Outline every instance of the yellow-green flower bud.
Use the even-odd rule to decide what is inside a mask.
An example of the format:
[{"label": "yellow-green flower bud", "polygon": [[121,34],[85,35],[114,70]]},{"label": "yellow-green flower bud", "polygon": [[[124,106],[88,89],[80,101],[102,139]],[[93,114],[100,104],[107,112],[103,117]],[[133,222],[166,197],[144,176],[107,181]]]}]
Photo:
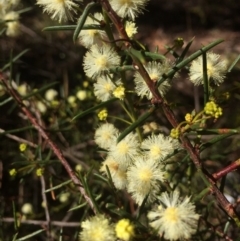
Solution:
[{"label": "yellow-green flower bud", "polygon": [[9,173],[10,176],[16,176],[17,172],[15,168],[14,168],[10,170]]},{"label": "yellow-green flower bud", "polygon": [[126,219],[123,219],[119,220],[115,227],[116,236],[120,239],[125,241],[129,241],[134,235],[134,225],[130,223],[130,220]]},{"label": "yellow-green flower bud", "polygon": [[179,135],[180,133],[178,129],[172,129],[170,135],[171,137],[175,139],[179,138]]},{"label": "yellow-green flower bud", "polygon": [[36,171],[36,175],[38,176],[42,176],[44,172],[44,168],[38,168]]},{"label": "yellow-green flower bud", "polygon": [[22,142],[19,146],[19,150],[22,152],[24,152],[26,150],[27,146],[27,144],[23,143]]},{"label": "yellow-green flower bud", "polygon": [[188,112],[185,116],[185,120],[189,123],[191,123],[191,122],[193,118],[191,114],[189,113]]},{"label": "yellow-green flower bud", "polygon": [[222,108],[218,106],[215,102],[211,101],[209,102],[207,102],[204,108],[204,112],[208,115],[213,116],[211,117],[217,118],[222,115]]},{"label": "yellow-green flower bud", "polygon": [[108,115],[108,113],[106,109],[101,110],[98,114],[98,116],[99,120],[103,121],[104,119],[105,121]]}]

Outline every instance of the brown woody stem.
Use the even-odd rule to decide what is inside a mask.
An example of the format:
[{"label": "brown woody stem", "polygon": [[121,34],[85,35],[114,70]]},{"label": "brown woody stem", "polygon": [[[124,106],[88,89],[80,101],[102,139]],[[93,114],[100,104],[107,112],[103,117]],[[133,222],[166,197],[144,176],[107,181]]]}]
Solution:
[{"label": "brown woody stem", "polygon": [[[222,208],[226,211],[228,215],[234,219],[238,226],[240,226],[240,218],[236,211],[226,198],[220,191],[216,185],[215,180],[212,175],[207,172],[202,166],[199,154],[199,148],[194,148],[187,137],[181,134],[180,138],[184,149],[186,149],[195,165],[197,170],[201,173],[205,183],[210,185],[212,194],[216,197],[216,199]],[[136,66],[136,70],[141,74],[153,95],[154,99],[153,98],[154,103],[161,106],[168,120],[175,129],[179,123],[176,118],[169,106],[164,100],[160,94],[156,85],[154,85],[152,81],[142,63],[131,55]],[[129,45],[125,45],[131,50],[132,46],[131,45],[131,41],[127,35],[122,22],[120,18],[113,10],[110,5],[108,0],[99,0],[102,5],[104,9],[108,14],[115,26],[119,32],[119,35],[128,41]]]},{"label": "brown woody stem", "polygon": [[41,136],[45,139],[49,146],[61,162],[64,167],[69,175],[74,184],[75,184],[80,192],[84,197],[86,201],[90,206],[94,212],[94,213],[98,213],[97,212],[90,198],[87,194],[82,184],[75,174],[74,172],[67,161],[63,155],[62,151],[60,149],[50,138],[46,132],[43,128],[37,121],[29,110],[27,109],[18,93],[10,86],[9,85],[7,81],[4,77],[2,73],[0,71],[0,78],[9,93],[14,99],[25,114],[34,127],[37,129]]},{"label": "brown woody stem", "polygon": [[217,180],[223,177],[224,175],[225,177],[228,173],[233,171],[239,168],[240,166],[240,159],[239,159],[235,161],[226,167],[219,171],[213,174],[212,175],[215,180]]}]

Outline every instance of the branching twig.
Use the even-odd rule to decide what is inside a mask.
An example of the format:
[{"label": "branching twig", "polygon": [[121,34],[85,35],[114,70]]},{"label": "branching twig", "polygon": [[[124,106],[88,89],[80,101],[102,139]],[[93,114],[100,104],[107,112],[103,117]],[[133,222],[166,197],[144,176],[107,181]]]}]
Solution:
[{"label": "branching twig", "polygon": [[51,235],[51,223],[49,211],[48,206],[48,204],[45,191],[46,189],[45,181],[43,176],[40,177],[42,190],[42,196],[44,204],[44,207],[46,219],[47,233],[47,235],[50,239]]},{"label": "branching twig", "polygon": [[29,110],[27,109],[18,93],[12,88],[11,88],[1,72],[0,71],[0,76],[1,80],[5,86],[9,93],[15,100],[21,109],[35,128],[37,129],[41,136],[45,139],[49,146],[61,162],[64,167],[69,175],[74,184],[76,185],[80,192],[84,197],[87,202],[95,213],[96,213],[95,207],[94,206],[91,200],[85,191],[80,181],[77,177],[72,169],[63,155],[62,151],[60,149],[50,138],[46,132],[42,127],[37,121]]},{"label": "branching twig", "polygon": [[[55,226],[66,227],[79,227],[79,222],[70,222],[66,221],[68,222],[60,221],[51,221],[51,225]],[[43,220],[21,220],[21,224],[29,224],[36,225],[45,226],[49,223],[47,221]],[[11,223],[15,221],[15,219],[10,217],[5,217],[1,219],[2,222],[6,222]]]},{"label": "branching twig", "polygon": [[225,177],[228,173],[233,171],[239,168],[240,168],[240,159],[238,159],[226,167],[219,171],[213,174],[212,175],[215,180],[217,180],[223,177],[224,175]]},{"label": "branching twig", "polygon": [[[24,143],[31,147],[36,148],[37,148],[37,145],[36,144],[25,139],[19,137],[15,135],[9,134],[5,134],[7,137],[20,143]],[[0,133],[4,133],[5,132],[4,130],[0,128]]]},{"label": "branching twig", "polygon": [[[209,174],[202,166],[199,154],[199,148],[194,148],[191,143],[189,139],[185,136],[181,135],[180,138],[183,146],[185,150],[189,153],[190,157],[194,163],[196,168],[200,173],[202,178],[205,183],[211,187],[212,193],[216,198],[221,207],[226,211],[228,215],[234,219],[236,223],[240,226],[240,218],[233,206],[229,202],[226,198],[220,191],[216,185],[215,180],[212,175]],[[153,80],[152,82],[150,78],[142,63],[135,58],[132,58],[136,66],[136,70],[138,71],[145,81],[148,86],[150,91],[151,91],[154,98],[153,100],[155,104],[161,106],[168,120],[175,129],[179,124],[174,114],[167,103],[164,100],[158,90],[157,86],[153,85]],[[125,31],[124,26],[119,17],[113,10],[109,5],[110,5],[108,0],[99,0],[105,10],[109,15],[115,26],[119,32],[120,36],[128,40],[127,43],[131,43],[131,42]],[[128,45],[131,52],[132,45]]]}]

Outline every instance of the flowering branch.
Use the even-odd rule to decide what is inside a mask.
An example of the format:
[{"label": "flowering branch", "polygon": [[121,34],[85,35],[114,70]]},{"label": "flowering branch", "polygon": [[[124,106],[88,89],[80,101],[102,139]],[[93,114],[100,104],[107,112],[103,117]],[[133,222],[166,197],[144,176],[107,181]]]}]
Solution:
[{"label": "flowering branch", "polygon": [[[134,62],[135,68],[140,74],[145,81],[151,92],[153,96],[152,102],[157,105],[161,106],[168,120],[175,129],[179,124],[173,112],[167,103],[166,103],[158,90],[157,86],[151,79],[145,68],[141,62],[138,58],[134,56],[133,52],[133,48],[130,44],[130,40],[125,31],[124,26],[119,17],[114,11],[111,7],[108,0],[99,0],[105,10],[109,15],[115,26],[119,32],[120,36],[125,39],[126,39],[129,44],[125,45],[129,48],[130,55]],[[216,185],[214,177],[210,174],[208,172],[202,165],[201,160],[199,155],[200,151],[200,147],[193,147],[189,139],[185,135],[180,134],[180,138],[182,142],[183,147],[186,149],[195,165],[197,169],[197,171],[201,173],[201,176],[206,184],[211,186],[211,191],[222,208],[226,211],[228,215],[234,219],[236,223],[240,226],[240,217],[236,211],[226,198],[220,191]],[[201,54],[206,52],[209,48],[202,48],[199,55],[186,60],[190,62]],[[178,66],[182,66],[182,63],[179,63]],[[220,40],[217,42],[221,42]]]}]

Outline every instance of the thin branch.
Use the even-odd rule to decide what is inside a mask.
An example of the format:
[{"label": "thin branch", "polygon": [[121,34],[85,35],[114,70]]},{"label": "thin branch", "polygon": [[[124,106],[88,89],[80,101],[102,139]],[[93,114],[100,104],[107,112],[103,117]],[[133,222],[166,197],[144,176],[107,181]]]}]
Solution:
[{"label": "thin branch", "polygon": [[121,20],[112,8],[109,2],[110,1],[103,0],[99,0],[99,1],[104,9],[108,14],[109,18],[111,19],[118,31],[121,36],[122,39],[127,39],[126,46],[129,46],[130,41],[131,41],[128,36],[125,30],[125,28]]},{"label": "thin branch", "polygon": [[[80,164],[87,170],[90,168],[86,163],[78,159],[81,157],[83,157],[83,156],[80,152],[80,156],[79,153],[75,150],[85,148],[87,145],[87,143],[82,143],[71,147],[69,147],[64,150],[62,150],[63,155],[68,158],[73,162],[79,164]],[[15,141],[20,143],[24,143],[33,148],[37,148],[38,146],[38,145],[32,142],[22,138],[15,135],[10,134],[6,134],[4,135],[10,139],[15,140]],[[6,132],[6,131],[0,128],[0,133],[2,133]]]},{"label": "thin branch", "polygon": [[[7,137],[20,143],[24,143],[28,145],[29,146],[34,147],[32,148],[37,148],[37,145],[36,144],[25,139],[19,137],[15,135],[9,134],[5,134]],[[4,133],[6,131],[0,128],[0,133]]]},{"label": "thin branch", "polygon": [[[45,180],[43,175],[40,177],[41,185],[42,198],[44,205],[45,215],[47,223],[46,231],[48,239],[48,240],[52,240],[51,237],[51,225],[50,220],[51,222],[50,216],[48,204],[48,201],[46,195],[46,185]],[[44,123],[43,122],[39,111],[37,109],[35,112],[35,115],[39,124],[40,124],[42,127]],[[41,146],[42,146],[42,141],[43,143],[42,137],[38,131],[38,145]],[[41,155],[39,152],[39,159],[41,159]]]},{"label": "thin branch", "polygon": [[[51,225],[55,226],[66,227],[79,227],[79,222],[70,222],[66,221],[68,222],[58,221],[51,221]],[[30,224],[35,225],[44,226],[48,225],[48,221],[42,220],[21,220],[21,224]],[[2,222],[11,223],[15,221],[14,218],[10,217],[5,217],[1,219]]]},{"label": "thin branch", "polygon": [[40,177],[40,178],[42,190],[41,189],[42,193],[42,198],[44,203],[44,207],[46,219],[46,223],[47,229],[46,228],[47,234],[47,235],[50,239],[51,235],[51,221],[48,207],[48,203],[45,191],[46,189],[45,181],[43,176]]},{"label": "thin branch", "polygon": [[238,159],[226,167],[217,172],[213,174],[212,175],[215,180],[217,180],[223,177],[224,175],[225,177],[228,173],[233,171],[239,168],[240,166],[240,159]]},{"label": "thin branch", "polygon": [[0,71],[0,76],[1,80],[7,89],[9,93],[15,100],[21,109],[35,128],[37,129],[41,136],[45,139],[49,146],[61,162],[70,177],[75,185],[76,185],[80,192],[84,197],[86,201],[94,212],[95,213],[97,212],[90,198],[87,194],[80,181],[77,177],[67,161],[59,147],[52,141],[46,132],[43,128],[37,121],[32,114],[27,108],[24,104],[19,95],[15,90],[8,85],[7,81],[4,77],[2,73]]}]

